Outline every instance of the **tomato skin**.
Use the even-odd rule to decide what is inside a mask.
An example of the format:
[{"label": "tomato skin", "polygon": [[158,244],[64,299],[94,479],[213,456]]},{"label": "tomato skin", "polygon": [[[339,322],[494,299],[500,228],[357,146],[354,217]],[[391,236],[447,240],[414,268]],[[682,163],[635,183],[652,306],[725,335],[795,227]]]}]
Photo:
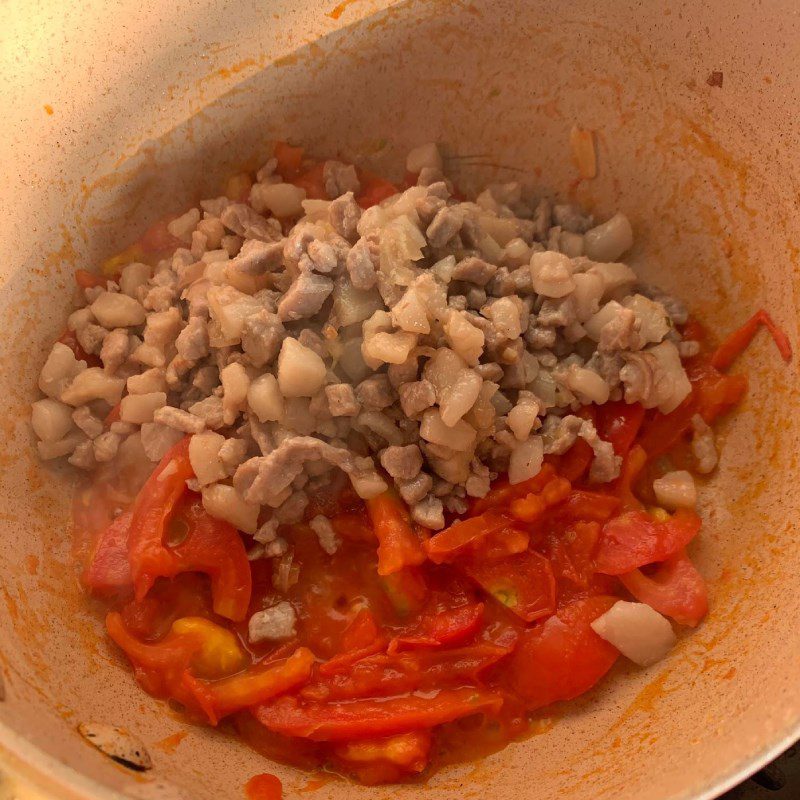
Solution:
[{"label": "tomato skin", "polygon": [[489,492],[482,498],[475,500],[471,507],[469,516],[471,517],[481,514],[490,509],[496,510],[508,507],[513,500],[523,497],[531,493],[538,493],[557,474],[552,464],[545,463],[540,471],[536,476],[517,484],[511,485],[505,477],[494,482]]},{"label": "tomato skin", "polygon": [[620,580],[629,592],[640,602],[646,603],[660,613],[670,617],[680,624],[696,627],[708,612],[708,595],[705,581],[685,552],[681,550],[675,555],[658,565],[655,571],[646,575],[637,569],[619,576]]},{"label": "tomato skin", "polygon": [[761,326],[765,326],[775,342],[781,356],[787,363],[792,359],[792,347],[784,331],[779,328],[768,313],[762,308],[737,330],[730,334],[714,353],[710,362],[713,367],[721,371],[727,371],[736,359],[748,346]]},{"label": "tomato skin", "polygon": [[573,490],[566,499],[556,510],[559,519],[604,522],[620,509],[621,499],[612,495],[582,490]]},{"label": "tomato skin", "polygon": [[292,696],[282,697],[272,703],[256,707],[253,712],[257,719],[268,728],[285,735],[320,741],[336,742],[393,735],[428,728],[466,716],[479,713],[498,713],[504,702],[499,694],[475,688],[441,689],[433,695],[424,697],[413,695],[382,700],[357,700],[346,703],[302,703]]},{"label": "tomato skin", "polygon": [[132,512],[125,512],[116,518],[101,534],[90,556],[87,567],[82,577],[84,585],[93,593],[106,594],[127,589],[132,586],[132,576],[128,556],[128,534],[132,516]]},{"label": "tomato skin", "polygon": [[328,199],[323,178],[324,163],[320,162],[291,180],[293,184],[305,190],[307,199]]},{"label": "tomato skin", "polygon": [[562,608],[554,615],[524,632],[507,666],[506,675],[510,688],[523,700],[528,710],[534,710],[558,701],[571,699],[589,690],[607,673],[619,655],[617,650],[594,633],[589,624],[603,614],[618,600],[614,597],[597,596],[574,602]]},{"label": "tomato skin", "polygon": [[700,518],[693,512],[681,508],[667,521],[658,521],[643,511],[629,511],[607,522],[603,527],[595,560],[597,571],[610,575],[620,575],[646,565],[662,561],[678,553],[690,542],[699,531],[701,524]]},{"label": "tomato skin", "polygon": [[384,200],[397,194],[399,190],[394,184],[366,170],[359,169],[358,174],[361,185],[361,190],[356,198],[356,202],[364,209],[380,204]]}]

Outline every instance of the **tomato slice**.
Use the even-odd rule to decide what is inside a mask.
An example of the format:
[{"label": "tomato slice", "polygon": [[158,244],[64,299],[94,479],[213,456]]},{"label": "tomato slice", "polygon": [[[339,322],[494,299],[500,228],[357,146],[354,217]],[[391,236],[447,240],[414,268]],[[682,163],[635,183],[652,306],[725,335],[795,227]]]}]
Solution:
[{"label": "tomato slice", "polygon": [[590,627],[590,623],[607,611],[618,599],[610,596],[597,596],[576,601],[562,608],[553,616],[523,633],[508,665],[507,676],[511,688],[525,703],[530,711],[558,701],[571,699],[587,691],[605,675],[617,659],[619,653],[613,646],[599,637]]},{"label": "tomato slice", "polygon": [[620,509],[621,502],[619,498],[612,495],[582,490],[573,490],[562,504],[554,510],[558,519],[604,522]]},{"label": "tomato slice", "polygon": [[582,439],[578,439],[572,447],[564,454],[560,456],[546,456],[555,464],[559,475],[572,483],[581,480],[589,469],[594,456],[591,446]]},{"label": "tomato slice", "polygon": [[551,541],[550,557],[554,572],[560,578],[567,581],[580,588],[588,588],[594,569],[593,559],[599,538],[601,529],[598,522],[577,521],[568,527]]},{"label": "tomato slice", "polygon": [[682,549],[675,555],[658,565],[653,572],[646,574],[637,569],[618,577],[631,594],[639,601],[649,605],[661,614],[671,617],[678,623],[693,627],[697,626],[708,612],[708,595],[705,580]]},{"label": "tomato slice", "polygon": [[508,482],[507,477],[495,481],[490,490],[483,498],[475,500],[470,509],[470,516],[475,516],[481,514],[490,509],[496,510],[500,507],[507,507],[514,500],[525,496],[531,493],[538,493],[556,475],[556,471],[552,464],[545,463],[537,475],[525,481],[513,485]]},{"label": "tomato slice", "polygon": [[416,630],[394,638],[390,644],[388,652],[391,654],[401,649],[421,647],[435,647],[461,645],[478,632],[483,621],[485,607],[483,603],[471,603],[459,607],[442,611],[436,614],[422,616]]},{"label": "tomato slice", "polygon": [[492,533],[513,527],[513,521],[508,517],[494,511],[487,511],[482,514],[458,521],[435,535],[423,544],[424,549],[431,561],[439,564],[451,561],[470,550],[477,548],[483,540]]},{"label": "tomato slice", "polygon": [[387,491],[377,497],[366,501],[367,507],[378,542],[378,575],[385,576],[400,571],[405,567],[418,565],[425,561],[425,554],[420,541],[413,529],[408,511],[400,499],[391,491]]},{"label": "tomato slice", "polygon": [[165,561],[169,562],[171,555],[163,543],[167,525],[178,501],[186,491],[186,481],[194,475],[189,461],[188,450],[190,437],[186,436],[174,445],[164,456],[139,493],[134,504],[128,543],[130,561],[137,600],[142,599],[162,572]]},{"label": "tomato slice", "polygon": [[221,718],[237,711],[267,702],[273,698],[297,688],[308,681],[315,659],[313,654],[308,648],[300,647],[284,661],[254,665],[242,673],[215,681],[206,681],[195,678],[188,671],[183,673],[182,679],[184,687],[190,692],[207,715],[211,724],[216,725]]},{"label": "tomato slice", "polygon": [[478,583],[482,589],[515,614],[527,622],[531,622],[554,613],[556,602],[555,581],[550,561],[538,552],[527,551],[499,560],[490,562],[474,560],[464,567],[466,574]]},{"label": "tomato slice", "polygon": [[701,520],[695,513],[681,508],[667,521],[659,521],[643,511],[629,511],[607,522],[603,527],[595,561],[598,572],[610,575],[620,575],[646,565],[666,560],[683,549],[700,530]]},{"label": "tomato slice", "polygon": [[316,164],[300,175],[292,179],[293,184],[305,190],[307,199],[328,199],[323,178],[324,162]]},{"label": "tomato slice", "polygon": [[510,648],[483,643],[465,647],[442,650],[415,650],[392,654],[381,654],[368,657],[352,665],[348,671],[324,676],[321,669],[318,678],[307,685],[298,693],[305,699],[317,701],[348,700],[367,697],[388,697],[416,691],[429,691],[449,686],[472,685],[479,681],[481,675],[510,652]]},{"label": "tomato slice", "polygon": [[256,707],[253,713],[264,726],[284,735],[320,741],[344,741],[393,735],[432,727],[463,717],[481,713],[497,714],[503,706],[503,698],[499,694],[475,688],[443,689],[426,696],[411,695],[384,700],[358,700],[346,703],[316,703],[302,702],[293,696],[282,697],[269,704]]},{"label": "tomato slice", "polygon": [[597,408],[597,428],[599,436],[612,444],[617,455],[624,457],[634,442],[644,419],[645,411],[642,405],[638,403],[629,404],[622,401],[611,401]]}]

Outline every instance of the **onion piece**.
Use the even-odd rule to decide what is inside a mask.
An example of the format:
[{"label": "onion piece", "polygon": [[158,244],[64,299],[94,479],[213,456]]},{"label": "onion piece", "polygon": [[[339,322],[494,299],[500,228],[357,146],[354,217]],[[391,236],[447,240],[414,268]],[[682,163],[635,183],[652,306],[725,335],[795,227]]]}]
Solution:
[{"label": "onion piece", "polygon": [[618,601],[604,614],[591,623],[592,629],[602,638],[610,643],[629,659],[640,666],[649,666],[661,660],[674,646],[677,640],[671,625],[667,619],[646,604],[623,601]]}]

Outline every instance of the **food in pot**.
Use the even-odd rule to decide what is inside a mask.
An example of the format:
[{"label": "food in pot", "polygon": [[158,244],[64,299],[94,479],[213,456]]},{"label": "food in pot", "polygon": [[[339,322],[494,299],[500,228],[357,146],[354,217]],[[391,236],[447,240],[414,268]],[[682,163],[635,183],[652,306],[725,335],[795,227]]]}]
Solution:
[{"label": "food in pot", "polygon": [[42,368],[32,421],[42,459],[65,458],[91,477],[75,498],[75,524],[87,590],[108,599],[108,634],[130,660],[145,691],[181,704],[192,719],[216,726],[225,720],[265,755],[312,769],[324,765],[369,784],[402,780],[438,763],[496,747],[524,734],[532,712],[588,691],[622,655],[645,667],[664,657],[675,642],[675,626],[697,626],[707,612],[706,585],[685,550],[699,531],[696,476],[712,472],[719,458],[712,424],[739,403],[748,381],[726,371],[763,324],[788,359],[789,343],[764,311],[717,347],[680,301],[642,283],[621,259],[634,243],[631,224],[620,212],[601,222],[571,205],[533,198],[517,183],[493,184],[468,201],[446,176],[435,144],[412,150],[403,187],[336,160],[309,161],[301,149],[281,143],[259,173],[232,178],[226,193],[153,227],[141,240],[104,265],[104,275],[77,271],[80,301]]}]

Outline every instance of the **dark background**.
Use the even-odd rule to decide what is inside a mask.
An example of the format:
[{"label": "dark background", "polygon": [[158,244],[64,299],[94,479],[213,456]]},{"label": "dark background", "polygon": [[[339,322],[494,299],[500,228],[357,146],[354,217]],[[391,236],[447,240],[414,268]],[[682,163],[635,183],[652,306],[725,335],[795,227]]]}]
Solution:
[{"label": "dark background", "polygon": [[800,743],[788,750],[774,762],[747,781],[724,795],[720,800],[800,800]]}]

